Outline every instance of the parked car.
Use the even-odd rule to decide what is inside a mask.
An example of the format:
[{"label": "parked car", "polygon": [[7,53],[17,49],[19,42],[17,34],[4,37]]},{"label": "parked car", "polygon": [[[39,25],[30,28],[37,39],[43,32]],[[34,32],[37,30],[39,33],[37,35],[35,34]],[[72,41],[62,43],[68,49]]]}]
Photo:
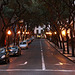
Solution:
[{"label": "parked car", "polygon": [[30,38],[31,42],[35,39],[34,38],[33,36]]},{"label": "parked car", "polygon": [[9,59],[9,53],[7,49],[5,48],[0,48],[0,62],[5,62],[6,64],[10,62]]},{"label": "parked car", "polygon": [[32,36],[33,41],[34,40],[34,36]]},{"label": "parked car", "polygon": [[33,41],[32,37],[31,39],[30,37],[31,43]]},{"label": "parked car", "polygon": [[28,44],[26,39],[25,41],[21,42],[20,41],[19,47],[22,49],[26,49],[24,48],[28,49]]},{"label": "parked car", "polygon": [[31,39],[27,39],[27,43],[30,44],[31,43]]},{"label": "parked car", "polygon": [[17,46],[10,46],[12,47],[8,47],[9,55],[19,55],[17,56],[21,55],[21,48]]}]

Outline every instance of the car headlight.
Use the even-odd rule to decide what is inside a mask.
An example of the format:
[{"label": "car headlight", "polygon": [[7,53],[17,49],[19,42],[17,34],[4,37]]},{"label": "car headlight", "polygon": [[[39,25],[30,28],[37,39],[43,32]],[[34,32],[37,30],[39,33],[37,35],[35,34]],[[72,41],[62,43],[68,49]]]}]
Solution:
[{"label": "car headlight", "polygon": [[4,55],[0,58],[5,58],[5,55]]}]

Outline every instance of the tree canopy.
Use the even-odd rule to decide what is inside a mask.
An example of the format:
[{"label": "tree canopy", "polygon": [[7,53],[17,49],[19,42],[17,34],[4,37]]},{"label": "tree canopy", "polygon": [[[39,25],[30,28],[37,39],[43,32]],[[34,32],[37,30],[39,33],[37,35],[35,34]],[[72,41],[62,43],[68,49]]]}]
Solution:
[{"label": "tree canopy", "polygon": [[[74,0],[0,0],[0,16],[4,25],[3,26],[2,31],[6,31],[4,30],[11,26],[13,26],[13,24],[18,22],[18,21],[22,19],[26,22],[30,24],[31,28],[33,28],[38,25],[42,25],[43,24],[48,25],[49,22],[53,30],[60,30],[60,26],[63,27],[65,27],[66,21],[66,20],[70,18],[71,15],[73,18],[74,12],[74,5],[75,7],[74,2]],[[16,15],[14,23],[11,23],[12,17],[13,19],[15,14]],[[7,24],[4,19],[6,18],[7,20]]]}]

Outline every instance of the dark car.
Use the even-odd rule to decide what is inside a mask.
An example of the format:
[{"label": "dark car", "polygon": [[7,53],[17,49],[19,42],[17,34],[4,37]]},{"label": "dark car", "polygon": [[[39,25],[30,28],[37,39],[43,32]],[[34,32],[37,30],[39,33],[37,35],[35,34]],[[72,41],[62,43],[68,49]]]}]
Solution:
[{"label": "dark car", "polygon": [[0,48],[0,62],[5,62],[6,64],[9,63],[9,53],[7,49],[5,48]]},{"label": "dark car", "polygon": [[31,39],[27,39],[28,46],[31,42]]},{"label": "dark car", "polygon": [[8,47],[9,55],[19,55],[17,56],[21,55],[21,48],[17,46],[10,46],[12,47]]}]

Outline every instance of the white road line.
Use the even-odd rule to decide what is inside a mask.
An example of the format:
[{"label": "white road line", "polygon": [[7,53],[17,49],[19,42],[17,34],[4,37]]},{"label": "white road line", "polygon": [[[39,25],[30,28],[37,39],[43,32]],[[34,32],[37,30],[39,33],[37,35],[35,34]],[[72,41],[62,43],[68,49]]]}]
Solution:
[{"label": "white road line", "polygon": [[32,71],[36,72],[40,71],[41,73],[41,71],[54,72],[75,72],[75,70],[58,70],[48,69],[44,70],[40,69],[0,69],[0,72],[27,72]]},{"label": "white road line", "polygon": [[29,62],[26,61],[25,63],[21,64],[18,65],[25,65]]},{"label": "white road line", "polygon": [[46,70],[44,58],[44,54],[43,53],[41,41],[40,41],[41,53],[42,65],[42,70]]},{"label": "white road line", "polygon": [[60,66],[67,65],[72,65],[68,63],[64,63],[60,62],[56,64],[53,65],[62,65]]}]

